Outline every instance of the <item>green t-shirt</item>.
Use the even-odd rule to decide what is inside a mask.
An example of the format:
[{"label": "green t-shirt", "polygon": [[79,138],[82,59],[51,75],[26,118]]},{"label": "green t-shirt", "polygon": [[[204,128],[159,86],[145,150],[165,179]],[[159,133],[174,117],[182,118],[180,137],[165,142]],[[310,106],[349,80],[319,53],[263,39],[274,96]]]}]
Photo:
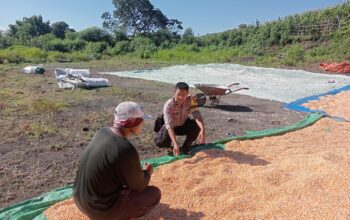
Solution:
[{"label": "green t-shirt", "polygon": [[105,211],[112,207],[120,195],[121,191],[124,189],[128,189],[141,192],[146,189],[150,180],[150,176],[148,172],[142,170],[138,153],[132,144],[126,139],[113,133],[109,128],[105,127],[97,131],[88,147],[81,158],[79,168],[75,180],[73,193],[75,198],[84,209],[93,209],[101,211]]}]

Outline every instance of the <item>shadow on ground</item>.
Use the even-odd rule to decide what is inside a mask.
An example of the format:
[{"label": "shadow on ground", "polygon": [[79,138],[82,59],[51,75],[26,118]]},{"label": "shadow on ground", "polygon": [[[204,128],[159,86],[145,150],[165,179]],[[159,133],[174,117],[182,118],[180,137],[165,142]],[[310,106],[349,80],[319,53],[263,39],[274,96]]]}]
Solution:
[{"label": "shadow on ground", "polygon": [[212,108],[221,110],[231,112],[250,112],[254,111],[250,108],[245,106],[237,105],[219,105],[215,106],[202,106],[202,108],[212,109]]},{"label": "shadow on ground", "polygon": [[245,154],[241,152],[237,151],[214,150],[210,150],[205,152],[207,153],[203,156],[199,156],[194,160],[183,161],[185,162],[183,163],[194,164],[195,164],[206,158],[214,159],[224,157],[231,159],[233,161],[238,164],[248,164],[252,166],[265,166],[271,163],[263,159],[259,159],[258,156],[249,154]]}]

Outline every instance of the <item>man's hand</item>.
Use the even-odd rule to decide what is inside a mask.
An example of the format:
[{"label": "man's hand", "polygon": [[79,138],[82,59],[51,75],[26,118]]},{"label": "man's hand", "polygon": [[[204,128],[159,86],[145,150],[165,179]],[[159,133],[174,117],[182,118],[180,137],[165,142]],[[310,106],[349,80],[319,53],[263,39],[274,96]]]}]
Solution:
[{"label": "man's hand", "polygon": [[180,149],[178,145],[175,145],[173,149],[173,154],[176,156],[180,155]]},{"label": "man's hand", "polygon": [[153,173],[153,166],[151,164],[145,163],[143,167],[143,169],[148,171],[150,175],[150,177]]},{"label": "man's hand", "polygon": [[176,156],[180,155],[180,149],[178,145],[176,140],[176,136],[174,131],[173,128],[169,128],[168,131],[168,133],[171,139],[174,146],[173,149],[173,154]]},{"label": "man's hand", "polygon": [[199,142],[199,144],[205,144],[206,142],[205,128],[203,118],[201,117],[199,118],[198,119],[197,117],[196,122],[200,129],[200,132],[198,136]]},{"label": "man's hand", "polygon": [[201,132],[200,132],[198,137],[199,139],[199,144],[205,144],[206,142],[206,140],[205,133],[202,129]]}]

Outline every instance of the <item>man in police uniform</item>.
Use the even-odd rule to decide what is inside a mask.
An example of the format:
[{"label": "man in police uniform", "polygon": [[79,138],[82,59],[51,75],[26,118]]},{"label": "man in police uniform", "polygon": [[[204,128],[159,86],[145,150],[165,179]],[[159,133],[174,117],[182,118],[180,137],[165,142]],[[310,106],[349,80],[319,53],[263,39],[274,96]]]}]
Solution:
[{"label": "man in police uniform", "polygon": [[[157,133],[155,138],[155,142],[158,147],[171,147],[171,142],[173,145],[173,154],[177,156],[181,153],[188,154],[192,144],[199,137],[199,143],[202,144],[206,143],[205,136],[205,128],[204,124],[203,119],[197,107],[194,99],[189,94],[189,87],[187,83],[183,82],[180,82],[175,85],[174,96],[167,101],[164,106],[163,110],[164,120],[164,124]],[[186,138],[181,148],[176,139],[176,134],[181,136],[186,135]],[[193,119],[188,116],[192,113]]]}]

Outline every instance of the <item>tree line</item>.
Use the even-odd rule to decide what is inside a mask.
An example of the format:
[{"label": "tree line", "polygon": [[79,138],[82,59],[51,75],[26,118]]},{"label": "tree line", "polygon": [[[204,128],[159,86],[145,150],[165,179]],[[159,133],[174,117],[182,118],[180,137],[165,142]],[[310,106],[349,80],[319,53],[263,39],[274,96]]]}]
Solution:
[{"label": "tree line", "polygon": [[[45,21],[41,15],[37,15],[19,20],[9,26],[7,31],[0,32],[0,62],[18,62],[66,60],[70,61],[79,60],[100,59],[105,56],[133,55],[143,59],[159,56],[162,52],[171,50],[176,51],[180,50],[197,53],[204,51],[230,50],[230,56],[263,56],[274,47],[287,47],[303,41],[308,41],[321,43],[333,37],[332,33],[324,33],[316,29],[311,31],[309,35],[301,37],[293,35],[295,27],[302,25],[315,25],[326,21],[345,22],[345,27],[349,27],[350,3],[346,2],[330,8],[293,15],[261,24],[258,20],[253,24],[242,24],[237,28],[219,33],[195,37],[192,28],[183,29],[182,22],[176,19],[170,19],[151,4],[149,0],[113,0],[114,10],[110,12],[105,12],[100,16],[103,20],[102,27],[90,27],[81,31],[76,31],[63,21],[52,23]],[[295,47],[293,50],[299,51],[304,49]],[[166,55],[171,57],[171,52]]]}]

